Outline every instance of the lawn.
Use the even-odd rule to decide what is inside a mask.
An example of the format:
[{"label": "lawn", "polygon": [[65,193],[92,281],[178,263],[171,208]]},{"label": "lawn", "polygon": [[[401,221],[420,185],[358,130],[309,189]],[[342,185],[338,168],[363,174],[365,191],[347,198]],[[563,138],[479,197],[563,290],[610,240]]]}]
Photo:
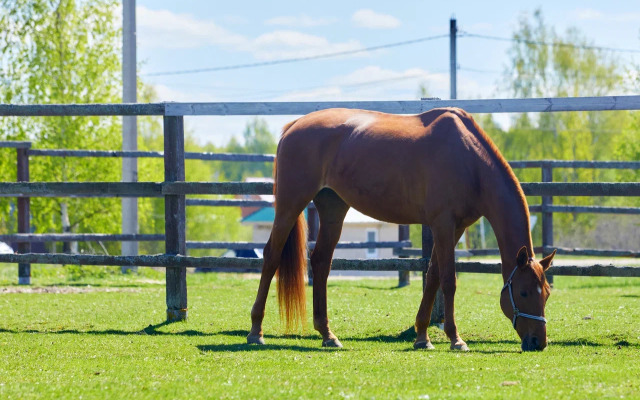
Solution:
[{"label": "lawn", "polygon": [[320,348],[321,337],[313,330],[310,319],[305,332],[283,336],[273,291],[269,299],[265,327],[266,346],[258,347],[244,344],[250,322],[249,313],[259,281],[254,276],[226,274],[189,274],[189,321],[165,325],[163,272],[146,269],[140,276],[105,274],[101,279],[74,268],[35,267],[32,288],[18,287],[15,283],[16,266],[0,265],[0,399],[47,398],[192,398],[326,398],[429,399],[452,398],[640,398],[640,279],[558,277],[547,308],[549,347],[540,353],[519,353],[520,343],[507,318],[502,315],[497,302],[502,281],[498,275],[460,274],[457,301],[457,319],[460,332],[471,348],[469,353],[450,352],[447,339],[435,326],[429,329],[436,351],[412,350],[413,333],[411,328],[420,299],[420,286],[417,278],[409,288],[396,289],[396,280],[332,280],[329,284],[329,306],[333,329],[345,347],[337,350]]}]

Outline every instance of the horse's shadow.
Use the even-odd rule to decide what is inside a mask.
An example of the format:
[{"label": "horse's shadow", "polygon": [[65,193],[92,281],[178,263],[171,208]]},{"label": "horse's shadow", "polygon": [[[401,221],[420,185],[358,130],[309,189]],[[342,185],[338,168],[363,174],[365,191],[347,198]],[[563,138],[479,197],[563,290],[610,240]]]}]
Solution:
[{"label": "horse's shadow", "polygon": [[241,343],[239,344],[229,344],[207,345],[198,345],[196,346],[200,351],[205,353],[210,352],[241,352],[264,351],[270,351],[291,350],[301,352],[318,352],[336,350],[344,351],[344,349],[327,348],[299,346],[300,345],[288,345],[270,344],[258,345]]},{"label": "horse's shadow", "polygon": [[[279,350],[286,349],[304,351],[327,351],[316,347],[316,342],[321,338],[316,334],[292,335],[272,335],[266,334],[264,338],[273,339],[278,338],[301,339],[314,342],[308,347],[297,345],[268,345],[257,346],[244,344],[240,345],[223,345],[197,346],[202,351],[224,351]],[[498,354],[507,353],[521,353],[519,340],[510,339],[483,339],[473,338],[465,341],[471,349],[470,353]],[[345,342],[368,342],[401,343],[413,344],[416,334],[413,327],[410,327],[396,335],[385,334],[362,337],[340,337]],[[591,347],[596,348],[619,347],[640,347],[640,343],[630,343],[624,340],[619,340],[612,344],[596,342],[583,338],[577,338],[572,340],[554,340],[550,342],[550,347]],[[216,333],[220,335],[246,337],[249,332],[242,330],[234,330],[232,331],[223,331]],[[433,342],[437,349],[449,350],[449,343],[446,339],[441,342],[437,341]],[[485,348],[498,345],[510,345],[513,349],[495,349]],[[411,345],[404,351],[415,351]]]}]

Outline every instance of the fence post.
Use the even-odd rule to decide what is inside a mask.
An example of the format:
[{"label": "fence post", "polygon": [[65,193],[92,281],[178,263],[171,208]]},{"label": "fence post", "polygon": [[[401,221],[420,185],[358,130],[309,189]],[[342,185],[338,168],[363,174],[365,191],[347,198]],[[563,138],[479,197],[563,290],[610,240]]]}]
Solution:
[{"label": "fence post", "polygon": [[[17,226],[18,224],[18,233],[30,233],[30,197],[21,197],[17,199],[18,209]],[[17,148],[17,182],[29,182],[29,160],[28,151],[29,147]],[[18,263],[18,283],[21,285],[29,285],[31,282],[31,271],[30,264],[26,263]],[[29,253],[31,250],[31,243],[27,242],[18,242],[18,253]]]},{"label": "fence post", "polygon": [[[430,318],[430,324],[441,324],[444,320],[444,299],[440,287],[437,292]],[[434,244],[433,234],[429,226],[425,225],[422,225],[422,257],[431,260],[432,252]],[[422,275],[423,291],[426,289],[426,271],[423,271]],[[429,265],[432,263],[429,260]]]},{"label": "fence post", "polygon": [[[185,181],[184,144],[184,120],[182,116],[172,117],[164,116],[164,158],[165,182]],[[186,217],[185,208],[186,204],[184,195],[165,195],[165,239],[166,253],[173,255],[179,254],[186,255]],[[167,322],[187,320],[187,299],[186,268],[166,267],[166,288]]]},{"label": "fence post", "polygon": [[[404,241],[410,239],[410,225],[398,225],[398,241]],[[410,285],[410,271],[399,271],[399,279],[398,286],[399,288],[404,287]],[[400,258],[406,258],[406,256],[400,256]]]},{"label": "fence post", "polygon": [[[312,201],[309,205],[307,209],[308,241],[317,241],[318,234],[319,230],[319,217],[317,209]],[[307,265],[308,279],[308,285],[313,287],[313,274],[312,270],[311,265]]]},{"label": "fence post", "polygon": [[[553,246],[553,213],[548,210],[548,207],[553,204],[553,196],[542,196],[542,235],[543,257],[545,257],[551,253],[546,248],[546,246]],[[553,166],[549,163],[543,163],[542,168],[542,182],[553,182]],[[551,286],[553,283],[553,275],[550,269],[546,274],[547,280]]]}]

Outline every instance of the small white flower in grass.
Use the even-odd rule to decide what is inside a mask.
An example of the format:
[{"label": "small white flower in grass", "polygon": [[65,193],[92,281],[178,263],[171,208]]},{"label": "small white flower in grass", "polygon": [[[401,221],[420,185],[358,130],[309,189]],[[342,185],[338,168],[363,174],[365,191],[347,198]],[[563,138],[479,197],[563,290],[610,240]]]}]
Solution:
[{"label": "small white flower in grass", "polygon": [[430,396],[427,394],[424,394],[417,397],[419,398],[417,399],[426,400],[430,399]]}]

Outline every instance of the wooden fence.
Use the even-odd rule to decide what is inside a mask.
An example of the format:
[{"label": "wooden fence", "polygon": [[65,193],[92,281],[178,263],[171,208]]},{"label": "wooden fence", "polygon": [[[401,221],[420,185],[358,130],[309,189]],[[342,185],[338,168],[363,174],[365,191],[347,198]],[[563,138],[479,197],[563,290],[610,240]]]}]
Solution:
[{"label": "wooden fence", "polygon": [[[62,197],[165,197],[165,254],[146,256],[114,256],[51,254],[12,254],[0,255],[0,262],[18,263],[22,266],[32,263],[59,264],[155,266],[166,267],[167,319],[171,321],[186,319],[187,315],[186,267],[259,268],[260,261],[253,259],[186,256],[187,245],[185,227],[186,195],[205,194],[272,194],[272,185],[267,183],[226,182],[222,183],[185,182],[184,160],[193,154],[184,152],[184,116],[205,115],[299,115],[329,107],[361,108],[396,113],[419,113],[435,107],[454,106],[463,108],[471,113],[630,110],[640,109],[640,95],[612,97],[474,100],[436,100],[377,102],[239,103],[170,103],[136,104],[36,105],[0,105],[0,116],[89,116],[156,115],[164,117],[164,151],[153,156],[164,158],[165,181],[161,183],[153,182],[88,182],[84,183],[58,182],[30,182],[19,162],[18,182],[0,182],[0,196],[20,198],[19,203],[28,209],[28,198],[37,196]],[[546,182],[522,184],[525,194],[532,196],[543,196],[542,212],[551,215],[554,211],[550,202],[545,203],[544,197],[560,196],[640,196],[640,183],[566,183]],[[423,246],[421,259],[353,260],[334,260],[333,269],[411,271],[426,271],[432,245],[429,227],[423,226]],[[594,265],[589,267],[571,266],[554,267],[556,275],[613,276],[640,276],[640,268]],[[500,264],[461,262],[456,265],[459,272],[500,272]],[[29,150],[29,146],[10,145],[23,152],[22,162],[28,162],[28,153],[51,156],[57,150]],[[137,156],[130,152],[92,152],[96,156]],[[237,157],[238,155],[212,155],[200,154],[201,159],[215,159],[210,157]],[[28,218],[18,225],[28,235]],[[21,243],[20,253],[29,245],[29,239]],[[141,238],[135,236],[127,239],[136,240]]]}]

